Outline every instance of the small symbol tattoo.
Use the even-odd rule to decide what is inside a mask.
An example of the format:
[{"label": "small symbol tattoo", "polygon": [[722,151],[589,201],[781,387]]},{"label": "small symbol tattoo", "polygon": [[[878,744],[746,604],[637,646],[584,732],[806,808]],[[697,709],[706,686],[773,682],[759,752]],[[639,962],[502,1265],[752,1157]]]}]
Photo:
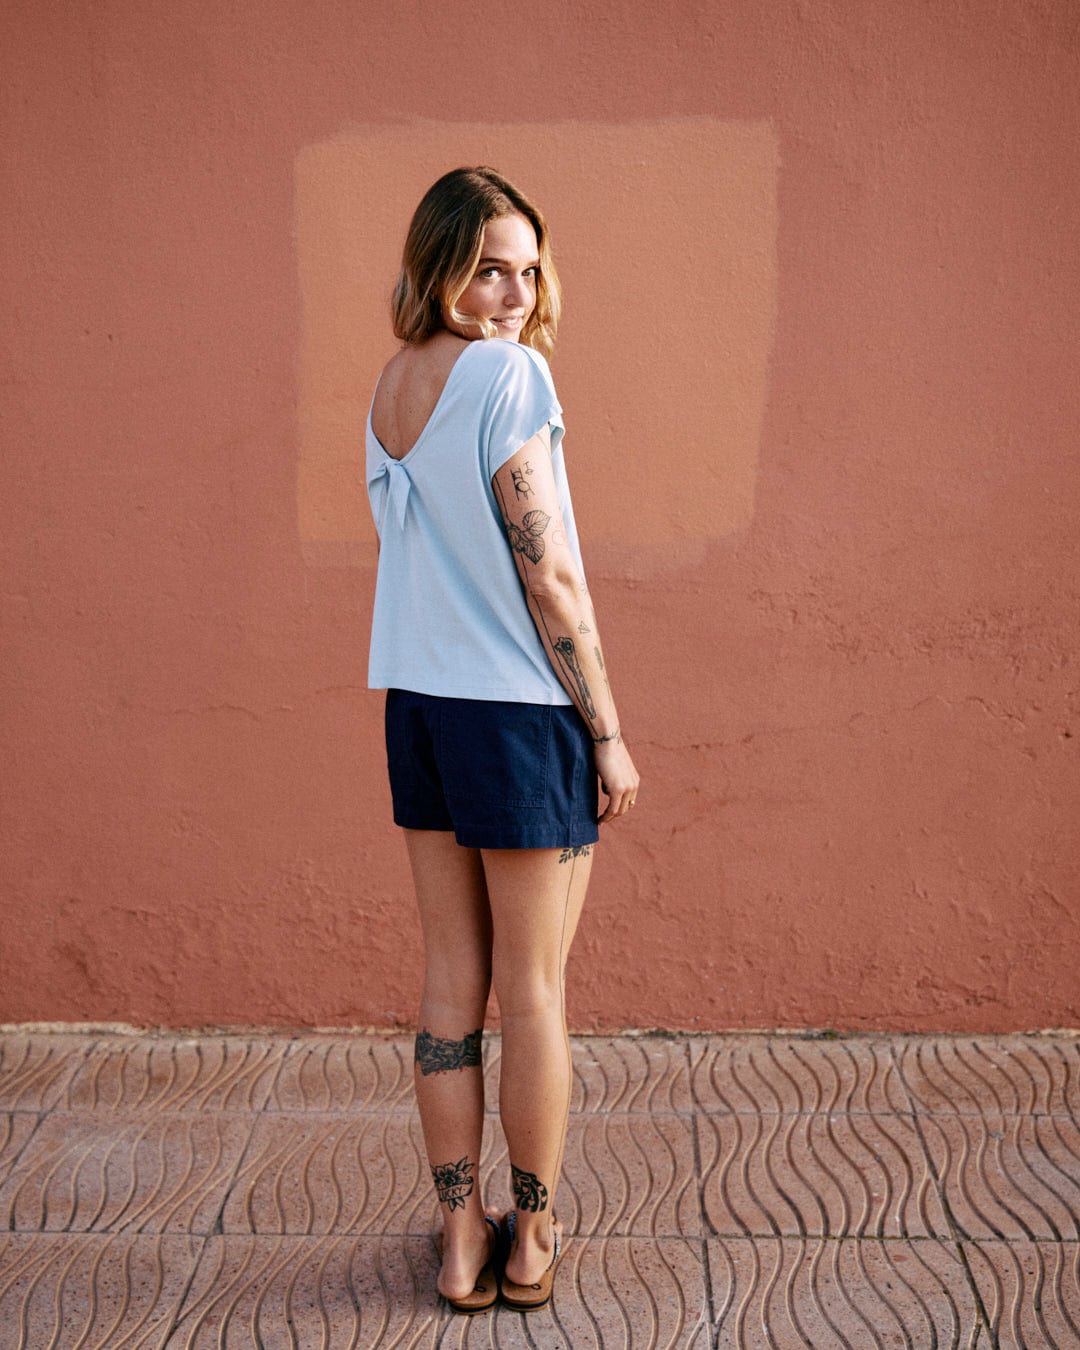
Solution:
[{"label": "small symbol tattoo", "polygon": [[466,1200],[471,1194],[474,1188],[473,1165],[466,1156],[456,1162],[450,1162],[430,1167],[440,1203],[446,1203],[451,1211],[465,1207]]},{"label": "small symbol tattoo", "polygon": [[591,856],[592,846],[588,845],[570,847],[563,849],[558,861],[562,864],[580,857],[586,857]]},{"label": "small symbol tattoo", "polygon": [[592,631],[584,621],[581,621],[578,626],[578,630],[579,634],[584,635],[589,633]]},{"label": "small symbol tattoo", "polygon": [[[523,472],[516,470],[512,470],[512,477],[516,495],[519,497],[527,498],[533,494],[533,490],[530,484],[526,480]],[[527,464],[526,466],[526,472],[531,472]]]},{"label": "small symbol tattoo", "polygon": [[507,522],[507,533],[512,550],[522,554],[535,564],[539,563],[545,552],[545,545],[542,536],[550,521],[550,516],[542,510],[537,509],[527,513],[523,518],[521,527],[512,522]]},{"label": "small symbol tattoo", "polygon": [[547,1208],[548,1200],[548,1190],[535,1174],[522,1170],[511,1164],[513,1190],[517,1207],[523,1211],[540,1212]]},{"label": "small symbol tattoo", "polygon": [[436,1037],[423,1028],[416,1036],[414,1049],[415,1061],[424,1076],[435,1073],[480,1066],[481,1058],[482,1029],[478,1029],[459,1040]]}]

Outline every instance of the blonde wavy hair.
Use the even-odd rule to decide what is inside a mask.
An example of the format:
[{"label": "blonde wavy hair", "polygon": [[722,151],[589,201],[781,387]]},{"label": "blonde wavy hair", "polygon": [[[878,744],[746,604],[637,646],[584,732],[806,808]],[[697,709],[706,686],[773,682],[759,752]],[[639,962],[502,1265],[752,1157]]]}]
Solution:
[{"label": "blonde wavy hair", "polygon": [[405,242],[401,271],[393,293],[392,314],[394,335],[406,343],[420,343],[444,327],[443,307],[456,324],[479,324],[485,338],[494,337],[496,330],[489,321],[459,314],[455,305],[473,277],[481,252],[486,222],[516,212],[528,219],[536,233],[540,266],[536,283],[536,306],[522,329],[519,340],[551,358],[561,305],[561,290],[551,255],[549,233],[540,211],[510,183],[490,167],[458,168],[442,176],[425,194],[414,213]]}]

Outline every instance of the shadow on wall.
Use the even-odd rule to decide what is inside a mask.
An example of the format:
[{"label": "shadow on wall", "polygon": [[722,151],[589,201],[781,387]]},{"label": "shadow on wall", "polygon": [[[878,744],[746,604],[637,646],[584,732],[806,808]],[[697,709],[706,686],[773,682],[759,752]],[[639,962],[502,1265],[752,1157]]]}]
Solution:
[{"label": "shadow on wall", "polygon": [[772,123],[695,118],[614,125],[594,122],[488,124],[428,123],[355,129],[300,151],[295,164],[296,235],[302,302],[300,355],[298,521],[305,558],[310,564],[363,565],[375,562],[375,537],[363,492],[363,425],[377,373],[396,345],[389,323],[389,300],[410,215],[426,188],[446,170],[465,164],[492,164],[539,204],[550,225],[567,304],[553,367],[567,419],[567,448],[576,497],[588,505],[589,543],[618,542],[628,564],[663,566],[697,561],[707,542],[747,529],[751,521],[777,291],[777,135]]}]

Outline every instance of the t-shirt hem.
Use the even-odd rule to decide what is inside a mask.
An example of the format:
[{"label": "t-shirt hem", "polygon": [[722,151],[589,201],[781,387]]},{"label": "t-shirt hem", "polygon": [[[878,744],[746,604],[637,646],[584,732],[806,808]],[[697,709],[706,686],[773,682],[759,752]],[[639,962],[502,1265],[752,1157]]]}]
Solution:
[{"label": "t-shirt hem", "polygon": [[419,680],[414,677],[369,674],[368,688],[374,690],[395,688],[438,697],[473,699],[480,701],[524,703],[545,706],[573,706],[572,701],[561,688],[556,689],[539,686],[522,687],[492,686],[478,686],[474,684],[441,683]]}]

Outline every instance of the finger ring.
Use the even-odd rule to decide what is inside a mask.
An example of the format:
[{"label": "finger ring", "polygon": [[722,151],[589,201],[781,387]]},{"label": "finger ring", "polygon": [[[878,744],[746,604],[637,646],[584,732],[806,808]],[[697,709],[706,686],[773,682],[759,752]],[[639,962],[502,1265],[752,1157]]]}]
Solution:
[{"label": "finger ring", "polygon": [[629,805],[632,809],[636,804],[636,799],[632,799],[629,803]]}]

